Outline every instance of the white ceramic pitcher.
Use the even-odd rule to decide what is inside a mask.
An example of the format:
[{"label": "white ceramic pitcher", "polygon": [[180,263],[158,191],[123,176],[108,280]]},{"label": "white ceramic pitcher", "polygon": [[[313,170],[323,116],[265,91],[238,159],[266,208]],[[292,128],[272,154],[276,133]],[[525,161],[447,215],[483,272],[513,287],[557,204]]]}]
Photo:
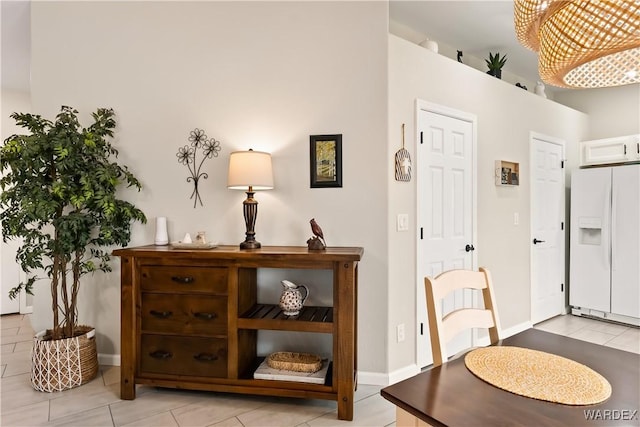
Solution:
[{"label": "white ceramic pitcher", "polygon": [[[297,285],[294,283],[287,280],[282,280],[281,282],[284,288],[281,295],[279,305],[286,316],[294,316],[298,315],[303,307],[304,303],[309,295],[309,289],[304,285]],[[301,289],[304,289],[304,297],[302,294]]]}]

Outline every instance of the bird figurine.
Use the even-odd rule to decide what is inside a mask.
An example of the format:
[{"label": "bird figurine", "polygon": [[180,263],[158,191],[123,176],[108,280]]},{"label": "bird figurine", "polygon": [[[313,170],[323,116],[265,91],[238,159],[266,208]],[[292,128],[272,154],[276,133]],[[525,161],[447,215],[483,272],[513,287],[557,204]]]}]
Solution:
[{"label": "bird figurine", "polygon": [[326,244],[325,240],[324,239],[323,232],[321,228],[317,223],[313,217],[310,221],[311,228],[314,235],[318,237]]},{"label": "bird figurine", "polygon": [[310,238],[307,242],[310,249],[326,249],[326,244],[321,227],[317,223],[313,217],[310,221],[311,229],[315,237]]}]

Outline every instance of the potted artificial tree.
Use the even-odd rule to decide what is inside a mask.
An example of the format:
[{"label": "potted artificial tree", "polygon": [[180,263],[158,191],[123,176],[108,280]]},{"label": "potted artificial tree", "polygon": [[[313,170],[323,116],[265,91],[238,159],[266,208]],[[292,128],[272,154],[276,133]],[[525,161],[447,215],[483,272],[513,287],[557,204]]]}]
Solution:
[{"label": "potted artificial tree", "polygon": [[502,58],[498,52],[494,56],[490,51],[489,55],[489,59],[485,59],[486,65],[487,63],[488,69],[487,74],[494,76],[501,79],[501,71],[507,60],[506,54]]},{"label": "potted artificial tree", "polygon": [[[15,113],[11,115],[18,125],[30,131],[29,135],[11,135],[0,149],[0,188],[0,216],[4,241],[15,238],[22,239],[15,259],[24,272],[44,272],[50,282],[53,316],[52,328],[35,336],[33,347],[31,381],[34,388],[43,391],[55,391],[76,387],[92,379],[97,373],[97,355],[93,328],[79,325],[77,306],[81,277],[99,270],[104,272],[111,271],[109,246],[117,245],[124,246],[130,241],[132,221],[147,222],[143,212],[130,203],[116,198],[116,192],[121,183],[140,190],[141,184],[128,169],[114,161],[118,154],[109,141],[116,124],[113,110],[101,108],[92,114],[94,122],[87,128],[81,128],[75,109],[63,106],[54,122],[33,114]],[[40,278],[34,276],[12,289],[9,296],[14,299],[22,289],[31,295],[35,281]]]}]

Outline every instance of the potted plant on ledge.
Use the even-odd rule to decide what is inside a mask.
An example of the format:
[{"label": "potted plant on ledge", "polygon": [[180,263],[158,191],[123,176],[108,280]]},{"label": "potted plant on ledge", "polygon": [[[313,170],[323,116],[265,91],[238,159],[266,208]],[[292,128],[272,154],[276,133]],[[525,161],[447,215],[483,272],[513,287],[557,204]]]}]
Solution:
[{"label": "potted plant on ledge", "polygon": [[486,65],[487,63],[488,69],[487,74],[494,76],[501,79],[501,71],[507,60],[506,54],[500,58],[500,53],[496,53],[494,56],[490,51],[489,55],[489,59],[485,59]]},{"label": "potted plant on ledge", "polygon": [[[0,188],[0,216],[4,241],[15,238],[22,239],[15,259],[24,272],[44,272],[50,282],[53,316],[52,328],[35,336],[32,357],[31,382],[34,388],[43,391],[57,391],[80,386],[95,377],[98,369],[96,348],[93,328],[78,324],[78,293],[82,276],[96,271],[111,272],[109,246],[116,245],[124,246],[130,241],[132,221],[147,222],[143,212],[130,203],[116,198],[116,192],[121,183],[141,189],[140,183],[126,167],[118,165],[114,159],[118,153],[109,142],[116,124],[113,110],[101,108],[92,114],[94,123],[83,129],[73,108],[63,106],[54,122],[33,114],[15,113],[11,115],[18,125],[28,130],[30,135],[11,135],[0,149]],[[9,296],[14,299],[22,289],[31,295],[34,283],[40,278],[34,276],[12,289]]]}]

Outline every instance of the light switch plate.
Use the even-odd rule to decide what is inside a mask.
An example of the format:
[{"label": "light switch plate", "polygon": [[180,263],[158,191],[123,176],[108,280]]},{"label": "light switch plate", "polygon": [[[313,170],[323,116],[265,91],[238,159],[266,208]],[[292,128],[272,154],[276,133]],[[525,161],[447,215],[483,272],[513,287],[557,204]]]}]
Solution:
[{"label": "light switch plate", "polygon": [[408,231],[409,227],[408,220],[409,222],[408,214],[398,214],[397,219],[397,231]]}]

